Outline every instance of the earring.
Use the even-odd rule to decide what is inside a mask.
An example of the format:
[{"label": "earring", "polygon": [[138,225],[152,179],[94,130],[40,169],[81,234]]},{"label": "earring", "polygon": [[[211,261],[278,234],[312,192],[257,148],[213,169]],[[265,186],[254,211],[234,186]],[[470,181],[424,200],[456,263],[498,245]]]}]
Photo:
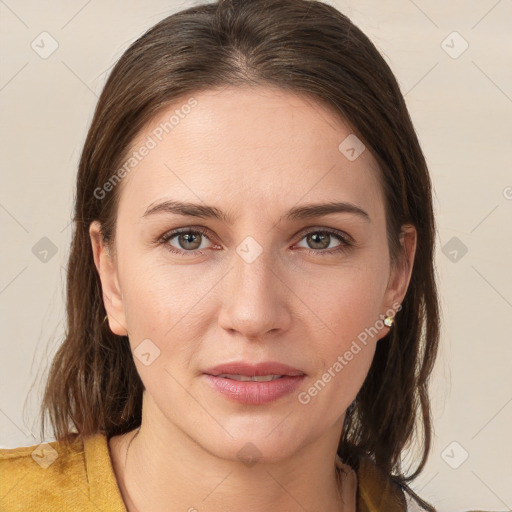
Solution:
[{"label": "earring", "polygon": [[386,316],[384,320],[384,324],[389,327],[391,327],[393,325],[394,319],[392,317],[388,316]]}]

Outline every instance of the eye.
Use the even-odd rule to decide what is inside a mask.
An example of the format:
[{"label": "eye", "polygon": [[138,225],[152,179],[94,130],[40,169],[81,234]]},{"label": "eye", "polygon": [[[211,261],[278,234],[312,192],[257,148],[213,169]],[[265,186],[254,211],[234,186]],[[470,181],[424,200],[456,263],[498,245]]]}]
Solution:
[{"label": "eye", "polygon": [[[210,240],[207,234],[207,231],[201,228],[193,229],[185,228],[172,231],[164,235],[159,242],[165,245],[166,248],[173,253],[183,255],[188,253],[191,255],[199,255],[203,254],[203,251],[197,249],[206,249],[203,245],[204,239]],[[175,242],[179,246],[171,245],[171,241]]]},{"label": "eye", "polygon": [[[335,230],[327,228],[321,228],[323,229],[312,230],[303,234],[303,239],[305,239],[309,247],[305,247],[311,252],[321,255],[330,255],[349,250],[353,244],[350,237],[345,233]],[[334,247],[330,246],[333,239],[337,239],[341,243]]]},{"label": "eye", "polygon": [[[204,245],[205,240],[210,240],[207,230],[202,228],[182,228],[168,232],[158,240],[158,243],[163,244],[167,250],[173,253],[181,255],[202,255],[204,249],[209,248]],[[350,236],[340,231],[328,228],[318,228],[302,234],[302,240],[305,239],[310,248],[306,247],[309,252],[320,255],[330,255],[348,250],[352,247],[353,243]],[[334,249],[331,244],[334,238],[340,242]]]}]

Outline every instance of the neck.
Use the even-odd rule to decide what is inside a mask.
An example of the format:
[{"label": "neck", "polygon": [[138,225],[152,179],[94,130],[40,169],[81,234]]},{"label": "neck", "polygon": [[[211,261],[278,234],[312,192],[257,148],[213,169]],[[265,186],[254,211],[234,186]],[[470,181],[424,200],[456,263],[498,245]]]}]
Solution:
[{"label": "neck", "polygon": [[109,441],[113,458],[114,469],[123,499],[129,512],[181,510],[191,512],[235,510],[254,511],[289,511],[320,510],[330,512],[355,512],[356,476],[347,465],[336,467],[336,449],[326,442],[309,444],[288,457],[272,459],[261,454],[251,457],[251,444],[246,444],[245,454],[236,460],[232,458],[221,458],[206,450],[177,427],[168,428],[164,431],[149,428],[150,423],[143,420],[141,427],[122,436],[116,436]]}]

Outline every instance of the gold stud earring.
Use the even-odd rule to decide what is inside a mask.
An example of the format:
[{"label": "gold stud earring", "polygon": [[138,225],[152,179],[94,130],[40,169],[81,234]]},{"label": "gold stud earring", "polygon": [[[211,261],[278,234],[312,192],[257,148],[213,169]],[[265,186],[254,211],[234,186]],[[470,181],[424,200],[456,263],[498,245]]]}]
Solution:
[{"label": "gold stud earring", "polygon": [[394,319],[392,317],[388,316],[386,316],[384,320],[384,324],[389,327],[391,327],[393,325]]}]

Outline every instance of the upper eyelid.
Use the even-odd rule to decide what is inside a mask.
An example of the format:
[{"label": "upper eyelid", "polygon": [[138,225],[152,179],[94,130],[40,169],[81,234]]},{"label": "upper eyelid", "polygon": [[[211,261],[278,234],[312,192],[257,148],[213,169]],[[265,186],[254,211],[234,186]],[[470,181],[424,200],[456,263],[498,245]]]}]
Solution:
[{"label": "upper eyelid", "polygon": [[299,231],[295,236],[299,236],[300,235],[304,236],[310,233],[321,232],[325,232],[345,238],[349,241],[354,241],[352,237],[347,233],[343,230],[335,228],[325,227],[312,226]]}]

